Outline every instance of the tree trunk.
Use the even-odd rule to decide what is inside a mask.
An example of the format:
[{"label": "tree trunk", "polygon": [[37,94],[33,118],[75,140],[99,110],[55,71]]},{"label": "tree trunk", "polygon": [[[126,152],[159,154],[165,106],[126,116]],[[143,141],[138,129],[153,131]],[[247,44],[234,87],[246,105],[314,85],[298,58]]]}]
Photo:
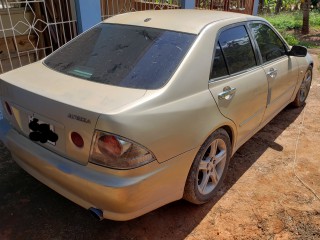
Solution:
[{"label": "tree trunk", "polygon": [[259,0],[259,4],[258,11],[261,15],[262,14],[264,9],[264,0]]},{"label": "tree trunk", "polygon": [[310,4],[310,0],[303,0],[302,5],[303,17],[303,21],[301,33],[304,34],[309,34],[309,18]]},{"label": "tree trunk", "polygon": [[275,8],[275,14],[279,14],[280,10],[282,6],[282,0],[277,0]]}]

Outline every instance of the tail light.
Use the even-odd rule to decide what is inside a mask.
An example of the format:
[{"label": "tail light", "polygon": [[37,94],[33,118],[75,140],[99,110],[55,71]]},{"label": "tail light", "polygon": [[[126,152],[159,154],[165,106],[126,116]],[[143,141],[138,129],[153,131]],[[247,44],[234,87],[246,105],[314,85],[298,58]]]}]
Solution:
[{"label": "tail light", "polygon": [[79,133],[75,132],[72,132],[71,134],[71,138],[72,142],[79,148],[82,148],[84,145],[84,141],[82,137]]},{"label": "tail light", "polygon": [[98,147],[101,153],[105,155],[110,155],[116,157],[120,156],[122,152],[122,148],[121,144],[117,139],[115,136],[107,135],[102,135],[98,140]]},{"label": "tail light", "polygon": [[95,131],[94,140],[91,149],[90,157],[89,161],[95,164],[107,167],[119,169],[129,169],[138,167],[146,164],[150,162],[155,160],[153,154],[148,150],[140,145],[129,140],[115,135],[99,131]]}]

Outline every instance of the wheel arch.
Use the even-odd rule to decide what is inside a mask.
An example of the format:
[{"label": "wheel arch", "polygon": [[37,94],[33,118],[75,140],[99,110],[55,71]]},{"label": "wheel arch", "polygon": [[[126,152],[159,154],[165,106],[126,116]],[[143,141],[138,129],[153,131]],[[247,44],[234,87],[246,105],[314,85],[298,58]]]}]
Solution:
[{"label": "wheel arch", "polygon": [[225,130],[229,136],[231,144],[231,153],[233,153],[235,136],[233,135],[235,135],[234,130],[230,127],[232,126],[226,125],[222,125],[224,126],[219,127]]},{"label": "wheel arch", "polygon": [[[213,129],[204,141],[197,152],[196,157],[195,157],[189,170],[187,178],[185,184],[183,198],[188,201],[195,204],[202,204],[212,199],[213,195],[219,190],[222,183],[226,175],[230,159],[232,156],[232,152],[234,141],[235,141],[234,130],[230,125],[226,123],[216,127],[214,130]],[[202,179],[201,182],[204,181],[202,176],[199,178],[199,164],[202,158],[203,158],[209,147],[211,147],[212,140],[219,140],[225,142],[225,149],[226,153],[225,160],[226,161],[222,171],[218,171],[221,173],[216,184],[213,189],[206,193],[201,193],[198,188],[199,180]],[[208,164],[206,171],[208,175],[212,170]],[[231,140],[227,143],[227,139]],[[218,177],[218,173],[216,172],[216,173]],[[216,166],[213,167],[216,168]]]},{"label": "wheel arch", "polygon": [[308,65],[311,66],[312,70],[314,66],[314,63],[312,62]]},{"label": "wheel arch", "polygon": [[234,151],[236,144],[236,127],[235,127],[233,122],[224,122],[213,129],[211,130],[202,142],[200,146],[216,131],[219,129],[222,129],[226,131],[229,137],[231,145],[231,157],[234,153],[233,149]]}]

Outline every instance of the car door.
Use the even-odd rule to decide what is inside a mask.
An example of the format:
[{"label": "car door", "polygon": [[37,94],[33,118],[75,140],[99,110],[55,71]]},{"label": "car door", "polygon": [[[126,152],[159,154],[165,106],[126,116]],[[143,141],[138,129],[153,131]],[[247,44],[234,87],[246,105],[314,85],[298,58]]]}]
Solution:
[{"label": "car door", "polygon": [[298,65],[294,56],[288,56],[287,51],[287,47],[281,39],[271,27],[262,22],[254,22],[249,24],[253,37],[257,44],[260,53],[260,57],[268,82],[268,97],[264,121],[268,121],[288,104],[293,93],[298,79]]},{"label": "car door", "polygon": [[268,90],[268,82],[263,68],[259,66],[255,52],[250,38],[246,26],[243,24],[224,29],[218,37],[215,47],[214,55],[209,84],[209,88],[218,106],[221,113],[226,117],[232,120],[237,126],[238,146],[245,142],[259,126],[262,120],[266,105]]}]

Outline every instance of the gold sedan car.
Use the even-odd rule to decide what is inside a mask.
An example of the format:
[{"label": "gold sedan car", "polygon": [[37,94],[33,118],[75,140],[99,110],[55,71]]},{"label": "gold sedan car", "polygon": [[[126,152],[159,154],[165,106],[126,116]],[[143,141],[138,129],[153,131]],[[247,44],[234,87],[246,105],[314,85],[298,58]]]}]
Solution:
[{"label": "gold sedan car", "polygon": [[234,13],[198,10],[166,10],[129,13],[112,17],[79,36],[41,61],[1,75],[0,90],[3,109],[11,128],[6,134],[4,142],[10,150],[15,161],[30,174],[62,195],[89,210],[99,219],[128,220],[139,216],[170,202],[183,198],[196,204],[206,203],[215,195],[225,177],[230,159],[238,148],[290,103],[299,106],[304,104],[311,84],[313,62],[304,47],[289,46],[276,30],[263,18]]}]

